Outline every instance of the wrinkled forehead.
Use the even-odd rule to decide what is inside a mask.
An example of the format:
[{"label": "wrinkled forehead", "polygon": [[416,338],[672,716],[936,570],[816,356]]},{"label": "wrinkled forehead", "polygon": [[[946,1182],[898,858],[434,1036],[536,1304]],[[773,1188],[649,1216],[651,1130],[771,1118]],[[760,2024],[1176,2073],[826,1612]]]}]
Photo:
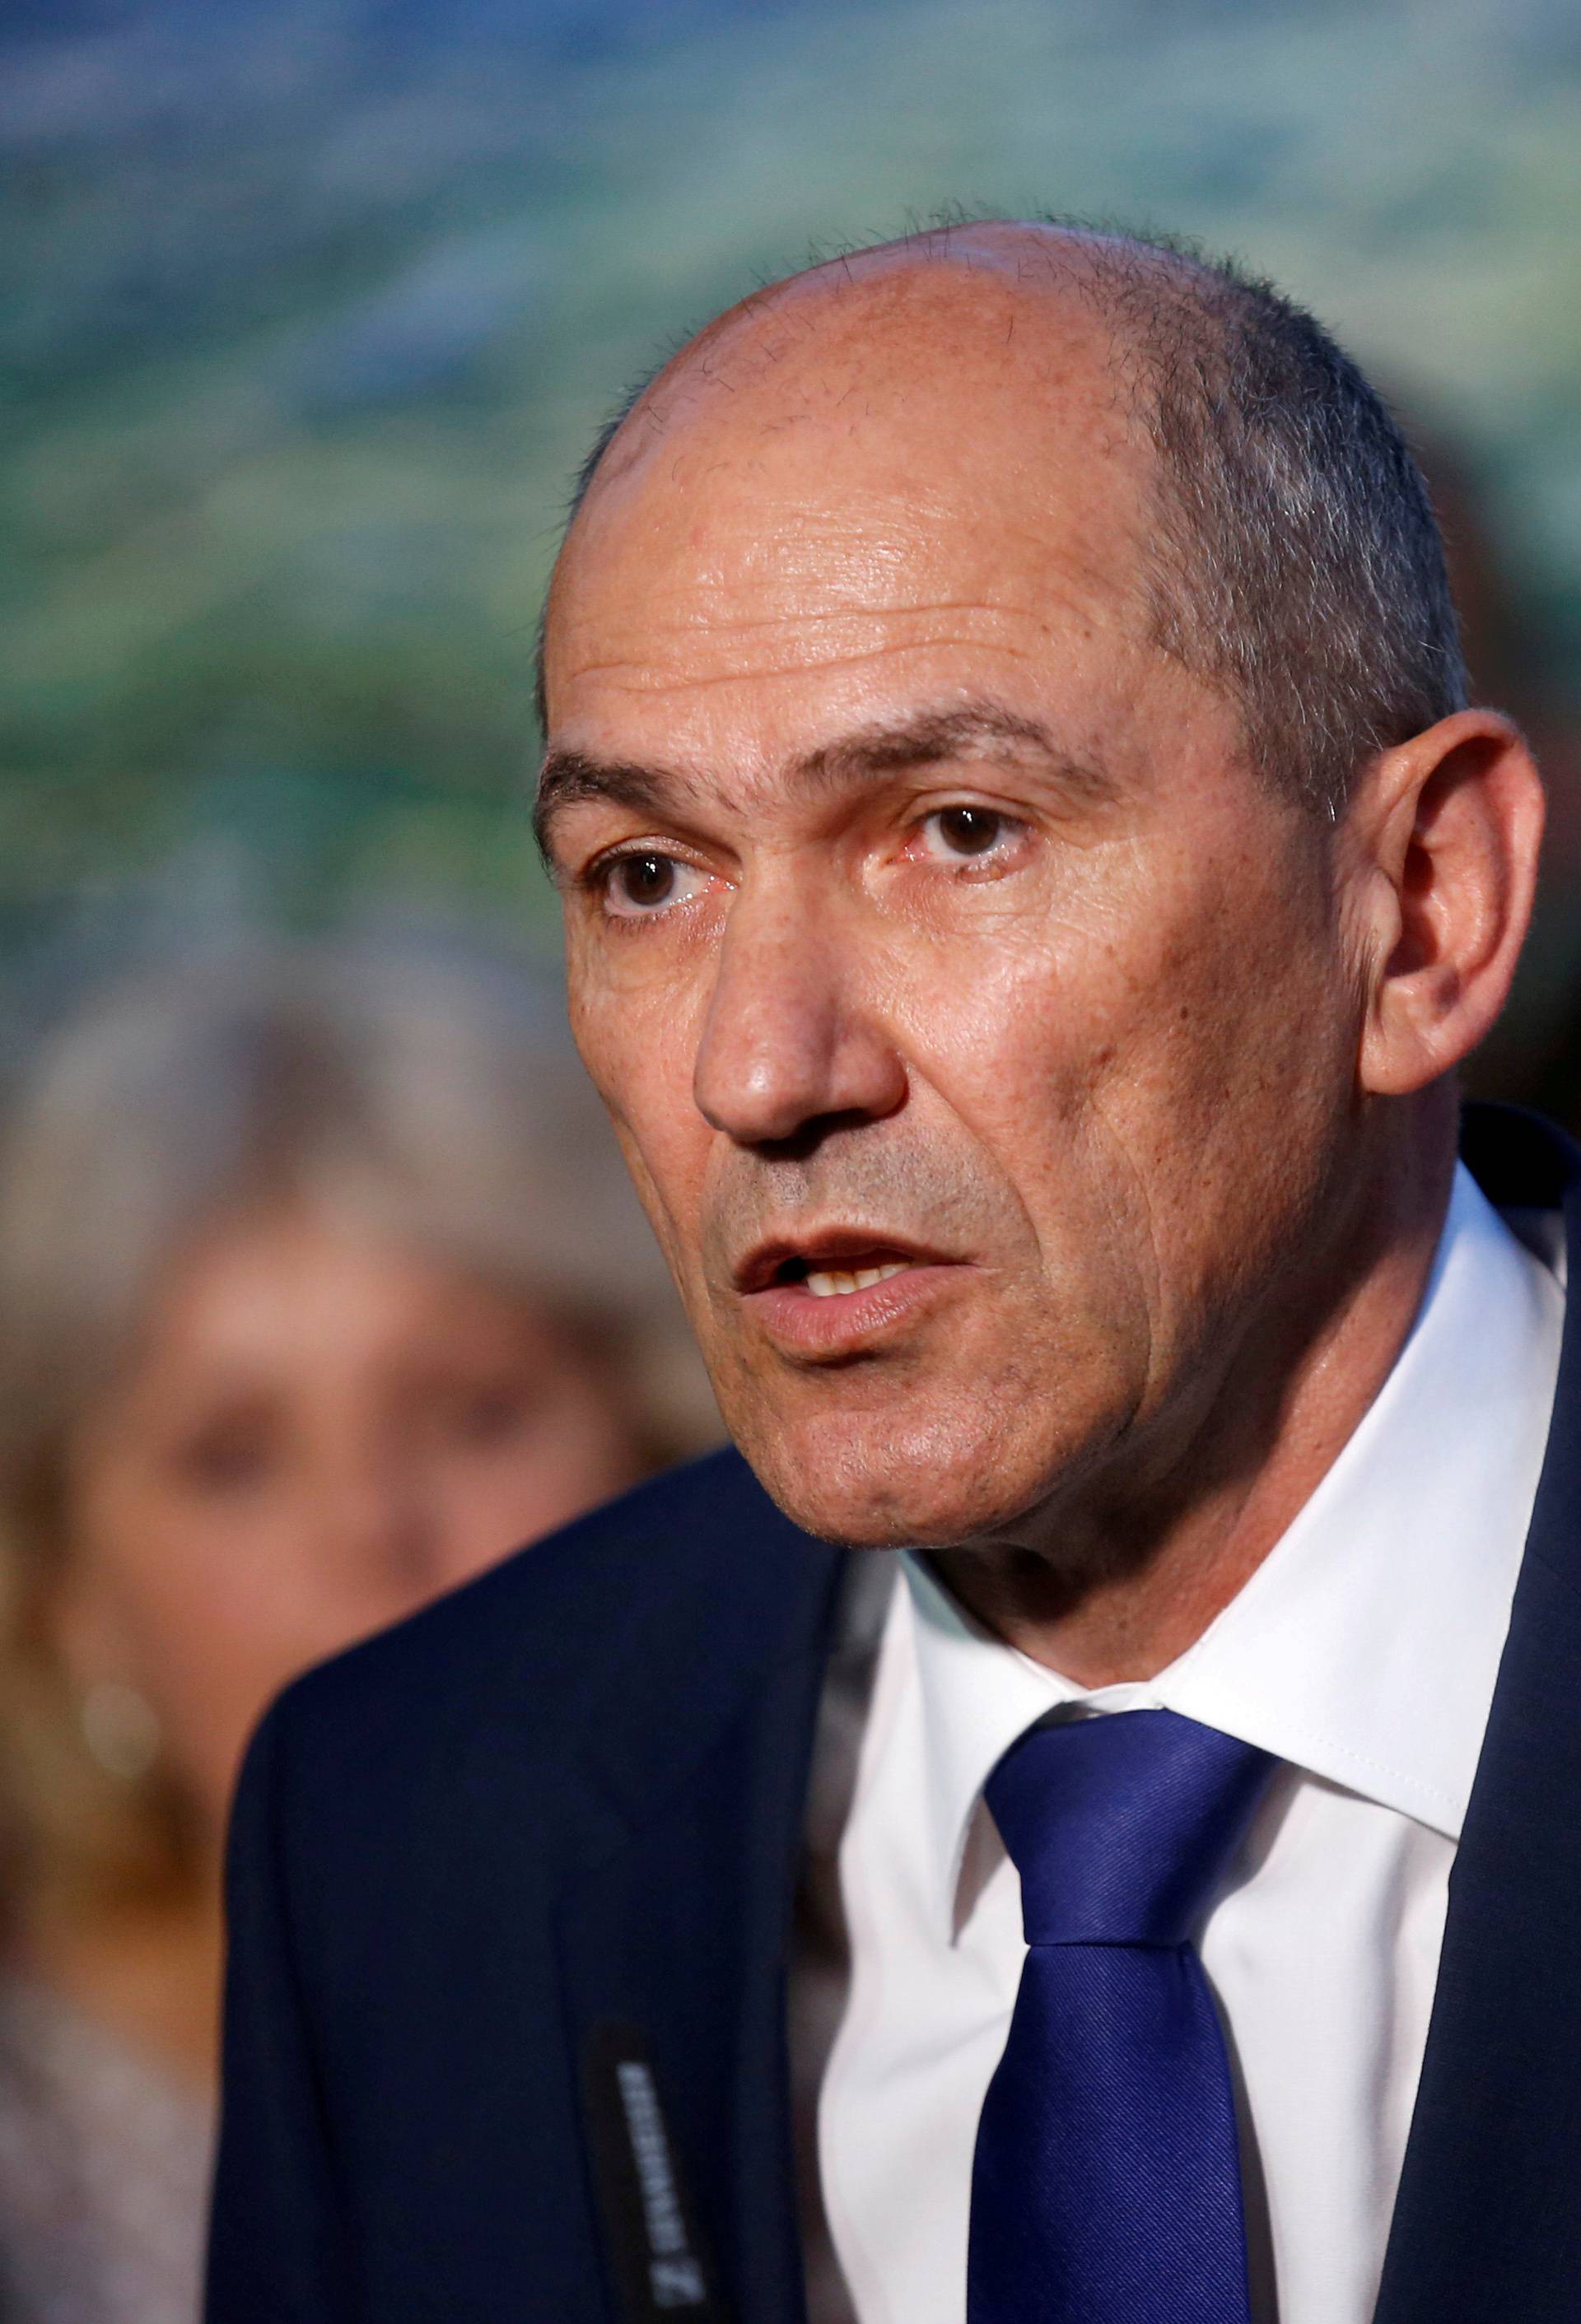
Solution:
[{"label": "wrinkled forehead", "polygon": [[551,595],[545,649],[551,713],[593,688],[676,688],[855,654],[959,614],[963,632],[1031,623],[1141,634],[1152,456],[1101,317],[1072,290],[1022,281],[1012,268],[903,267],[854,284],[810,281],[717,324],[656,384],[612,446],[566,546]]}]

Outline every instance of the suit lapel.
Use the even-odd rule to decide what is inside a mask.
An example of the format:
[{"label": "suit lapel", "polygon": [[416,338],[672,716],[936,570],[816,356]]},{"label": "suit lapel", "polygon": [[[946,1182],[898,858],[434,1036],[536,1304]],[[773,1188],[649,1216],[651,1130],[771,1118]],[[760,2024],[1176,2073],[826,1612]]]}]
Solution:
[{"label": "suit lapel", "polygon": [[[604,2227],[612,2317],[633,2324],[674,2315],[701,2324],[803,2324],[784,2047],[784,1970],[809,1758],[842,1560],[795,1531],[747,1484],[738,1516],[745,1586],[722,1592],[712,1625],[690,1600],[644,1628],[643,1665],[630,1672],[631,1719],[613,1719],[583,1766],[608,1810],[598,1847],[564,1894],[557,1924],[566,2020],[582,2085],[588,2165]],[[1433,2015],[1374,2324],[1573,2324],[1581,2311],[1581,1313],[1570,1303],[1552,1427],[1487,1734],[1456,1865]],[[1508,1209],[1564,1205],[1569,1253],[1581,1252],[1581,1157],[1542,1123],[1500,1111],[1470,1111],[1465,1156],[1493,1201]]]},{"label": "suit lapel", "polygon": [[606,1844],[563,1895],[557,1931],[567,2022],[581,2086],[589,2168],[605,2239],[612,2314],[626,2324],[672,2314],[702,2324],[800,2324],[802,2308],[784,2041],[784,1975],[811,1744],[842,1559],[796,1532],[758,1497],[736,1553],[746,1575],[707,1622],[695,1604],[650,1626],[628,1695],[635,1715],[595,1739],[588,1769],[613,1811]]},{"label": "suit lapel", "polygon": [[1376,2324],[1571,2324],[1581,2312],[1581,1323],[1574,1273],[1581,1245],[1581,1180],[1574,1150],[1532,1118],[1468,1116],[1466,1157],[1494,1203],[1514,1208],[1564,1203],[1572,1281],[1552,1427],[1486,1736],[1454,1871],[1433,2015],[1376,2312]]}]

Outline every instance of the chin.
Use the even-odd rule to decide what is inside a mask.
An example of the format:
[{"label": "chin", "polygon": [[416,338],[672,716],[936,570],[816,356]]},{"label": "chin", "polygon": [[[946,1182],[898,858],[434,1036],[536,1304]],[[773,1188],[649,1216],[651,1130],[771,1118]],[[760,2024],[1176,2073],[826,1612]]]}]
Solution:
[{"label": "chin", "polygon": [[777,1416],[761,1412],[733,1420],[732,1434],[766,1490],[793,1522],[813,1536],[847,1548],[953,1547],[1003,1536],[1047,1499],[1063,1465],[1055,1447],[1007,1443],[1003,1432],[987,1428],[892,1425],[883,1428],[827,1417],[809,1426],[777,1425]]}]

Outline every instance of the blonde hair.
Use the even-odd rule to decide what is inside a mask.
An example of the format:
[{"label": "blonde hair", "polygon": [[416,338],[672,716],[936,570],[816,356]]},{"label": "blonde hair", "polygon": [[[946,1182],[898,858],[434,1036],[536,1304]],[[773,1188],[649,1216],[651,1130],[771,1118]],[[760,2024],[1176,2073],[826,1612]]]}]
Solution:
[{"label": "blonde hair", "polygon": [[50,1595],[69,1554],[65,1499],[69,1456],[85,1419],[132,1357],[158,1289],[179,1253],[203,1231],[258,1206],[299,1204],[364,1234],[434,1257],[536,1305],[589,1340],[653,1463],[715,1441],[719,1425],[679,1308],[596,1098],[571,1048],[558,993],[517,964],[426,948],[380,945],[168,962],[104,991],[42,1047],[14,1100],[0,1158],[0,1835],[22,1879],[51,1877],[105,1893],[150,1893],[179,1877],[189,1848],[180,1803],[157,1775],[134,1786],[110,1777],[93,1761],[51,1637]]}]

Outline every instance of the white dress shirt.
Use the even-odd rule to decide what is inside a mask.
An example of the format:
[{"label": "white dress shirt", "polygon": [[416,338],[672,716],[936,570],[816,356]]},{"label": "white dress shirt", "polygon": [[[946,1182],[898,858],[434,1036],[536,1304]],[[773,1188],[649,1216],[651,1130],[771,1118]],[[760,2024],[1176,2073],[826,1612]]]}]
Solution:
[{"label": "white dress shirt", "polygon": [[1151,1682],[1085,1692],[981,1631],[911,1555],[890,1603],[838,1863],[851,1964],[847,2002],[823,2080],[817,2127],[824,2212],[860,2324],[963,2324],[971,2165],[978,2111],[1004,2042],[1024,1955],[1018,1881],[981,1800],[985,1779],[1016,1736],[1059,1705],[1101,1713],[1160,1705],[1271,1751],[1283,1765],[1199,1933],[1200,1957],[1221,2008],[1237,2083],[1255,2315],[1267,2324],[1366,2324],[1373,2310],[1428,2028],[1454,1857],[1484,1735],[1551,1414],[1565,1298],[1554,1274],[1521,1247],[1461,1168],[1420,1315],[1378,1397],[1305,1508],[1234,1600],[1188,1650]]}]

